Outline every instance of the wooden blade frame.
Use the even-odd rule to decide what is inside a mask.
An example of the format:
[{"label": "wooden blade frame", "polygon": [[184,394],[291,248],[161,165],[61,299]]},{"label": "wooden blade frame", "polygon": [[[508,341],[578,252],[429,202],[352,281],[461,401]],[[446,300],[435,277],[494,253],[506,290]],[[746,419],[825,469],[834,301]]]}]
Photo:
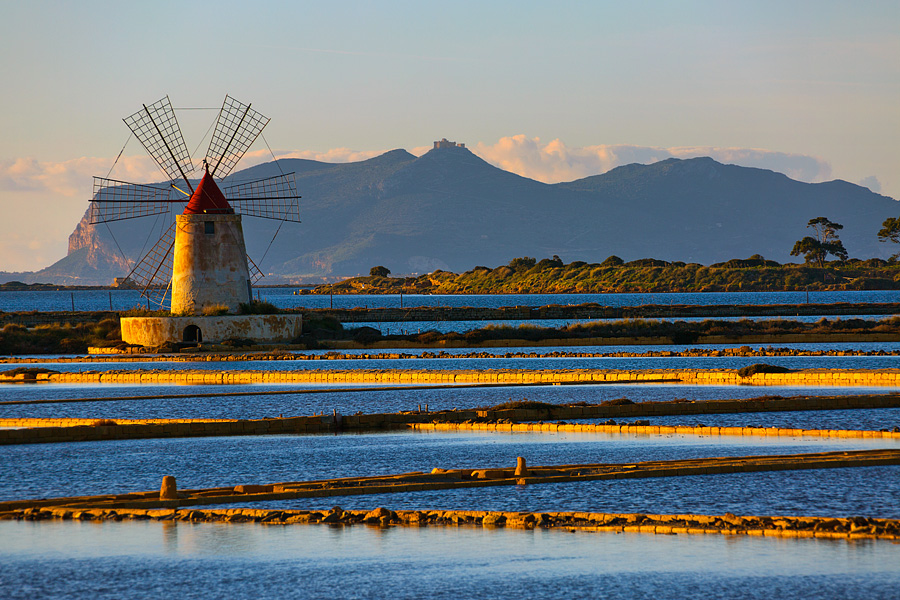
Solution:
[{"label": "wooden blade frame", "polygon": [[173,197],[173,192],[171,186],[162,184],[154,185],[143,185],[103,178],[94,176],[94,192],[91,200],[89,218],[90,224],[97,224],[154,215],[166,214],[171,209],[171,204],[180,201]]},{"label": "wooden blade frame", "polygon": [[123,120],[170,180],[183,180],[193,193],[193,189],[187,175],[193,171],[193,165],[174,111],[167,96],[151,105],[144,105],[141,110]]},{"label": "wooden blade frame", "polygon": [[268,123],[270,119],[251,109],[250,105],[245,105],[227,95],[219,113],[215,129],[206,156],[206,161],[211,175],[219,179],[227,177]]},{"label": "wooden blade frame", "polygon": [[299,205],[298,201],[301,197],[296,190],[294,173],[258,180],[238,183],[228,186],[224,186],[222,191],[230,203],[240,214],[249,216],[272,219],[281,221],[300,222]]},{"label": "wooden blade frame", "polygon": [[174,248],[176,225],[174,222],[144,257],[137,263],[128,276],[142,291],[141,295],[160,307],[164,307],[166,294],[172,277],[174,265]]}]

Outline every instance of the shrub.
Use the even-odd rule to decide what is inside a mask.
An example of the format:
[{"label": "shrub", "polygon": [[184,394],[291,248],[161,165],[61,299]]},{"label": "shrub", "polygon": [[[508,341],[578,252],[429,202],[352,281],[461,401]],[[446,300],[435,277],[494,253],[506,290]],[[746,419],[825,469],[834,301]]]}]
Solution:
[{"label": "shrub", "polygon": [[557,407],[556,405],[544,402],[543,402],[524,399],[520,401],[509,401],[490,407],[491,410],[531,409],[536,410],[551,410]]},{"label": "shrub", "polygon": [[785,367],[761,363],[757,363],[742,368],[738,370],[738,374],[742,377],[749,377],[757,373],[786,373],[792,371]]},{"label": "shrub", "polygon": [[219,316],[228,314],[229,310],[228,306],[221,304],[214,304],[202,308],[201,313],[204,316]]},{"label": "shrub", "polygon": [[600,265],[602,267],[614,267],[624,265],[625,263],[621,258],[615,255],[611,255],[603,261]]},{"label": "shrub", "polygon": [[276,306],[266,301],[254,300],[249,303],[240,303],[238,313],[243,315],[254,314],[277,314],[281,311]]},{"label": "shrub", "polygon": [[621,398],[613,399],[602,401],[599,406],[613,406],[632,405],[636,403],[628,398],[623,397]]}]

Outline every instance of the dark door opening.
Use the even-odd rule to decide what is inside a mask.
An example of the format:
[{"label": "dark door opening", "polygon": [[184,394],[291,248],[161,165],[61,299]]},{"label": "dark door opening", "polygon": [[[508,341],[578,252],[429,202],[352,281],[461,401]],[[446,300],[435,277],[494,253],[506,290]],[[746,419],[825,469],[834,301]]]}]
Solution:
[{"label": "dark door opening", "polygon": [[198,344],[202,342],[202,335],[201,331],[199,327],[195,325],[189,325],[184,329],[183,334],[183,342],[194,342]]}]

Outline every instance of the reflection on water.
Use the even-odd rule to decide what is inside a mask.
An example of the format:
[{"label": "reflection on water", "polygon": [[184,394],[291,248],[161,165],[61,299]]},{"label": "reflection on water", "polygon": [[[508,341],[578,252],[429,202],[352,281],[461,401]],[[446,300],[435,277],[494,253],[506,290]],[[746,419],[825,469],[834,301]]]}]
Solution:
[{"label": "reflection on water", "polygon": [[263,590],[267,597],[350,598],[625,598],[676,598],[723,597],[760,599],[798,597],[890,598],[900,583],[896,546],[886,542],[708,536],[576,533],[469,528],[395,528],[299,526],[286,527],[176,523],[165,529],[158,523],[0,522],[1,587],[6,598],[18,598],[227,597],[258,597]]}]

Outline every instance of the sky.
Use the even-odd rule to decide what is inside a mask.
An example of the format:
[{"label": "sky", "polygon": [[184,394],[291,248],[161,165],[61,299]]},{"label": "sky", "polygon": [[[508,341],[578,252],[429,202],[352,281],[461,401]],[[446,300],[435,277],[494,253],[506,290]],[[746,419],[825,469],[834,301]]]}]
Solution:
[{"label": "sky", "polygon": [[431,2],[175,1],[133,2],[0,0],[0,75],[3,85],[0,105],[0,271],[38,270],[65,256],[68,237],[88,206],[94,175],[142,183],[164,179],[121,120],[167,94],[176,110],[189,150],[198,149],[226,93],[273,119],[239,168],[276,157],[293,156],[336,162],[364,159],[398,147],[420,155],[441,137],[461,142],[492,164],[541,181],[558,182],[598,174],[622,164],[706,155],[722,162],[772,169],[802,181],[847,180],[900,200],[900,1],[771,1],[511,2]]}]

